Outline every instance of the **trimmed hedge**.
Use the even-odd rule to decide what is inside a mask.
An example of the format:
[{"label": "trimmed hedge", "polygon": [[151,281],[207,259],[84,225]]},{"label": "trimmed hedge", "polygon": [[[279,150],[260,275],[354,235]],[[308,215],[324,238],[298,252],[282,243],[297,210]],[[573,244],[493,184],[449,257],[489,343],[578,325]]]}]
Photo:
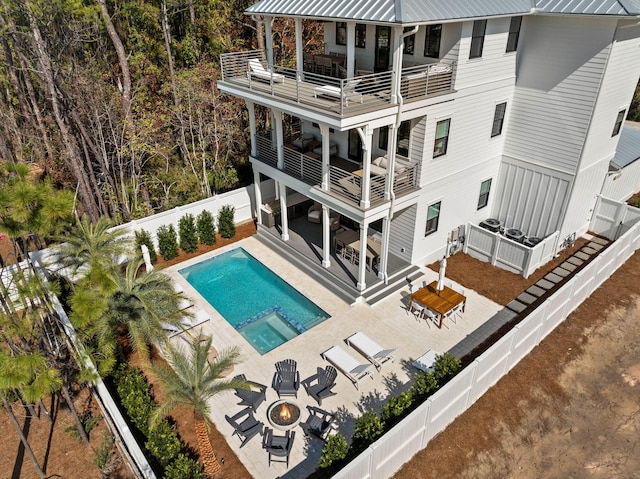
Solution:
[{"label": "trimmed hedge", "polygon": [[207,210],[203,210],[198,216],[196,222],[196,227],[199,240],[201,244],[210,245],[214,245],[216,242],[216,232],[214,222],[214,218],[212,214]]},{"label": "trimmed hedge", "polygon": [[151,238],[150,233],[143,229],[134,231],[135,239],[135,243],[138,250],[140,250],[141,245],[146,245],[149,251],[150,259],[152,264],[155,264],[157,261],[157,254]]},{"label": "trimmed hedge", "polygon": [[173,225],[163,225],[158,228],[157,233],[159,251],[164,260],[170,260],[178,256],[179,253],[177,239],[177,235]]},{"label": "trimmed hedge", "polygon": [[198,246],[198,239],[196,230],[195,219],[192,214],[184,214],[179,220],[179,225],[180,247],[182,250],[188,253],[192,253],[196,251]]},{"label": "trimmed hedge", "polygon": [[220,235],[224,238],[230,238],[234,236],[236,232],[234,215],[235,213],[235,208],[230,205],[224,205],[218,213],[218,228]]},{"label": "trimmed hedge", "polygon": [[196,461],[184,454],[179,453],[174,462],[166,467],[163,479],[207,479],[202,470],[202,466]]}]

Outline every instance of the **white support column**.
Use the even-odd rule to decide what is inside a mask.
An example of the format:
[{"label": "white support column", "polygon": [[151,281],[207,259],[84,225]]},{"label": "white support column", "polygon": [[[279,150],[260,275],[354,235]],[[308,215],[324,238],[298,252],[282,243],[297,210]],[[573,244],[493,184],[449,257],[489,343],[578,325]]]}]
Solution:
[{"label": "white support column", "polygon": [[273,18],[268,16],[264,17],[265,29],[265,41],[267,60],[269,70],[272,70],[273,66],[273,43],[272,28]]},{"label": "white support column", "polygon": [[282,231],[281,236],[283,241],[288,241],[289,238],[288,227],[287,198],[286,193],[286,185],[279,183],[280,197],[281,221],[281,227]]},{"label": "white support column", "polygon": [[330,229],[330,209],[327,205],[322,205],[322,223],[323,245],[323,256],[322,265],[327,268],[330,266],[330,254],[331,250]]},{"label": "white support column", "polygon": [[391,81],[391,103],[397,103],[398,101],[399,86],[401,81],[403,48],[403,27],[397,26],[393,28],[393,44],[392,67],[392,71],[393,73]]},{"label": "white support column", "polygon": [[390,200],[393,183],[394,168],[391,164],[392,159],[395,159],[396,142],[396,128],[395,124],[388,125],[387,152],[387,171],[385,177],[385,200]]},{"label": "white support column", "polygon": [[363,164],[361,184],[361,200],[360,205],[363,209],[370,207],[370,178],[372,135],[373,132],[369,125],[365,125],[364,129],[359,127],[356,129],[362,141],[363,157]]},{"label": "white support column", "polygon": [[275,143],[277,154],[277,169],[284,169],[284,151],[283,146],[284,142],[283,137],[283,131],[282,112],[278,110],[273,110],[273,114],[275,131]]},{"label": "white support column", "polygon": [[261,217],[262,196],[261,191],[260,173],[254,167],[253,171],[254,181],[254,188],[255,208],[256,220],[258,225],[262,224]]},{"label": "white support column", "polygon": [[388,276],[387,272],[388,268],[389,240],[390,226],[390,217],[384,217],[382,223],[382,235],[381,250],[378,267],[378,277],[386,282]]},{"label": "white support column", "polygon": [[322,146],[322,181],[321,188],[327,192],[330,188],[330,133],[328,125],[320,125],[321,136]]},{"label": "white support column", "polygon": [[302,36],[303,32],[302,19],[298,17],[295,20],[295,31],[296,53],[297,73],[299,78],[302,76],[304,67],[303,62],[303,41]]},{"label": "white support column", "polygon": [[253,101],[246,100],[246,104],[247,106],[249,119],[250,129],[251,153],[251,157],[257,157],[257,139],[256,132],[255,109]]},{"label": "white support column", "polygon": [[358,275],[357,289],[362,292],[366,287],[365,277],[366,273],[366,267],[367,237],[368,223],[365,222],[360,224],[360,243]]},{"label": "white support column", "polygon": [[347,22],[347,57],[346,55],[347,63],[347,78],[353,78],[355,75],[355,30],[356,22]]}]

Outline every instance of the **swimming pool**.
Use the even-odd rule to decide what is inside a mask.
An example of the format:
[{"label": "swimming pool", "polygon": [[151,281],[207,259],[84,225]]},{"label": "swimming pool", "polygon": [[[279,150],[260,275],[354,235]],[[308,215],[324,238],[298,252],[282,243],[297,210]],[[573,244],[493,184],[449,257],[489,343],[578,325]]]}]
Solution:
[{"label": "swimming pool", "polygon": [[237,248],[178,271],[224,318],[233,327],[261,354],[268,352],[329,318],[329,315],[248,253],[242,248]]}]

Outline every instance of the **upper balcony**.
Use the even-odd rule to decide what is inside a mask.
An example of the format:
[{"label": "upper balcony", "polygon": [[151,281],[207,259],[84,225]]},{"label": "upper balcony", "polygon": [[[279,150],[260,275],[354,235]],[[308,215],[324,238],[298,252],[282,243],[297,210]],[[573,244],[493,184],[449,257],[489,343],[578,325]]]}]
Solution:
[{"label": "upper balcony", "polygon": [[440,63],[420,65],[402,69],[399,84],[395,85],[392,71],[373,73],[356,70],[356,77],[343,78],[345,71],[341,64],[345,60],[339,55],[305,55],[304,71],[278,66],[270,70],[264,64],[262,51],[257,51],[221,54],[222,81],[218,85],[227,93],[241,96],[245,93],[276,99],[284,103],[298,106],[340,119],[372,112],[404,102],[412,102],[453,91],[455,72],[455,63]]}]

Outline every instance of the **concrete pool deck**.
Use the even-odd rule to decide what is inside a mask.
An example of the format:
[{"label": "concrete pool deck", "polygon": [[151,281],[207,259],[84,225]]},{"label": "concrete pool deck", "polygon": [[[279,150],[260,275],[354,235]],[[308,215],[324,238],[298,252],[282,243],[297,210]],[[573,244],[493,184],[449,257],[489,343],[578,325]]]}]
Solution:
[{"label": "concrete pool deck", "polygon": [[[219,350],[234,346],[241,348],[241,362],[231,375],[244,373],[247,379],[271,386],[276,361],[289,358],[296,360],[301,379],[314,374],[317,368],[328,365],[319,354],[338,343],[357,360],[366,363],[366,359],[344,343],[344,339],[358,331],[364,332],[386,349],[396,348],[394,364],[387,363],[379,373],[372,366],[373,380],[366,378],[360,382],[358,391],[346,376],[338,373],[337,383],[333,390],[337,394],[323,401],[322,408],[337,414],[339,431],[349,440],[355,419],[368,409],[379,410],[390,394],[396,394],[408,388],[411,379],[418,371],[411,363],[430,349],[441,353],[450,350],[504,308],[470,290],[466,290],[467,302],[465,315],[455,323],[449,322],[441,329],[422,320],[418,321],[407,309],[409,294],[408,285],[372,306],[359,303],[351,306],[327,290],[284,258],[254,238],[249,238],[163,270],[183,287],[185,294],[194,301],[193,309],[203,309],[212,319],[197,327],[213,337],[213,345]],[[262,356],[199,295],[180,274],[178,270],[238,247],[244,249],[328,313],[331,317],[308,331],[267,353]],[[241,449],[239,437],[232,437],[233,430],[225,419],[225,414],[232,415],[242,409],[236,396],[232,392],[218,395],[211,401],[212,411],[211,419],[253,476],[267,479],[279,477],[304,478],[314,471],[323,445],[319,439],[306,437],[300,427],[295,428],[296,436],[288,470],[284,463],[273,463],[268,467],[268,455],[262,448],[261,437],[254,437]],[[256,418],[269,426],[266,416],[267,407],[278,399],[276,392],[269,386],[266,402],[257,409]],[[296,402],[302,409],[302,420],[307,419],[306,405],[317,405],[301,386]],[[423,276],[413,283],[415,288],[424,281],[429,282],[437,279],[438,274],[422,266]],[[197,331],[191,330],[172,337],[171,341],[175,346],[186,345],[184,340]]]}]

